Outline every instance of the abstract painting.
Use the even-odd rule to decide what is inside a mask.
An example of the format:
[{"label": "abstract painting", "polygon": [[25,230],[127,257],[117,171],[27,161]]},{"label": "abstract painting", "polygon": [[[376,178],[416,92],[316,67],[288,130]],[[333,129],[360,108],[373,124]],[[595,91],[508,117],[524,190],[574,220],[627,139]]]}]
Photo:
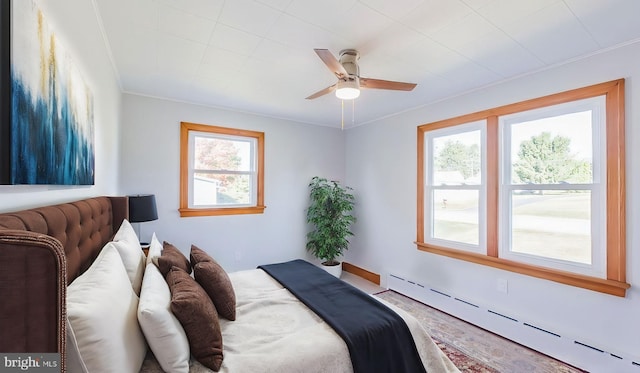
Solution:
[{"label": "abstract painting", "polygon": [[[2,78],[3,91],[0,95],[4,106],[8,95],[10,102],[9,113],[2,113],[2,123],[9,128],[0,129],[0,136],[6,136],[8,131],[9,140],[0,140],[0,145],[10,148],[0,150],[0,157],[10,157],[8,168],[6,158],[3,163],[10,171],[0,181],[4,184],[93,185],[95,180],[94,121],[92,93],[70,55],[65,49],[56,32],[49,26],[45,15],[34,0],[2,0],[3,8],[0,12],[4,26],[7,12],[6,3],[10,3],[10,45],[6,46],[6,37],[2,36],[0,46],[4,51],[0,55],[5,60],[8,47],[10,58],[10,78]],[[6,71],[6,61],[2,61],[1,69]],[[7,27],[3,26],[2,33],[7,32]]]}]

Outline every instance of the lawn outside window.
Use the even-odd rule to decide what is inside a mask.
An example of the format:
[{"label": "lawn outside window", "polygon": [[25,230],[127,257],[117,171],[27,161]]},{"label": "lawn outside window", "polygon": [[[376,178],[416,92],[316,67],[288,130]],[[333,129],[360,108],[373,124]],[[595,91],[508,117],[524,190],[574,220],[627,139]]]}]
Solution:
[{"label": "lawn outside window", "polygon": [[255,214],[262,213],[264,209],[264,133],[230,128],[183,122],[181,127],[180,204],[179,212],[182,217],[191,216],[246,214]]},{"label": "lawn outside window", "polygon": [[435,245],[446,246],[465,251],[481,253],[486,245],[486,219],[479,219],[486,214],[485,199],[479,198],[486,193],[483,161],[484,155],[485,121],[478,121],[439,129],[425,133],[425,145],[427,168],[425,198],[428,206],[433,206],[425,216],[425,241]]},{"label": "lawn outside window", "polygon": [[623,297],[630,285],[626,283],[624,168],[624,80],[617,80],[424,125],[418,127],[418,196],[417,246],[421,250]]}]

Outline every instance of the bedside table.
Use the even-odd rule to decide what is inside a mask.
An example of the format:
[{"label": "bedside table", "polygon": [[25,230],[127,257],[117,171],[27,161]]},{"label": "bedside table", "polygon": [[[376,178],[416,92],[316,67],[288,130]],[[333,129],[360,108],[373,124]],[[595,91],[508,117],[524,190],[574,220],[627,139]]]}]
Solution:
[{"label": "bedside table", "polygon": [[140,245],[142,249],[143,253],[144,251],[145,256],[148,256],[148,252],[149,250],[150,244],[145,242],[141,242]]}]

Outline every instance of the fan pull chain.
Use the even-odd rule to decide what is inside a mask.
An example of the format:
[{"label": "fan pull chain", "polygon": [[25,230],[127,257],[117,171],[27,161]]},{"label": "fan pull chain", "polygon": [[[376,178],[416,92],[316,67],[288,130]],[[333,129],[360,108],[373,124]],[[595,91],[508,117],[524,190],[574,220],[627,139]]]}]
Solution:
[{"label": "fan pull chain", "polygon": [[356,99],[352,100],[352,127],[356,126],[355,125],[355,100]]},{"label": "fan pull chain", "polygon": [[341,100],[341,129],[344,130],[344,100]]},{"label": "fan pull chain", "polygon": [[[344,130],[344,100],[341,100],[341,129]],[[355,126],[355,100],[351,100],[352,104],[352,126]]]}]

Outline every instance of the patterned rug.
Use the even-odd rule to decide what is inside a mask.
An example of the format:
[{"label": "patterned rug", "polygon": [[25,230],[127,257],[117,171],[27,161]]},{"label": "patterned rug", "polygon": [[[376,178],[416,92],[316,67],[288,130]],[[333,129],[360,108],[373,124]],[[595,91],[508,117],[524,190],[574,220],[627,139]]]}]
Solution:
[{"label": "patterned rug", "polygon": [[413,315],[420,321],[436,343],[458,368],[461,372],[480,372],[484,373],[507,372],[576,373],[583,371],[518,344],[444,313],[393,291],[387,290],[375,295]]}]

